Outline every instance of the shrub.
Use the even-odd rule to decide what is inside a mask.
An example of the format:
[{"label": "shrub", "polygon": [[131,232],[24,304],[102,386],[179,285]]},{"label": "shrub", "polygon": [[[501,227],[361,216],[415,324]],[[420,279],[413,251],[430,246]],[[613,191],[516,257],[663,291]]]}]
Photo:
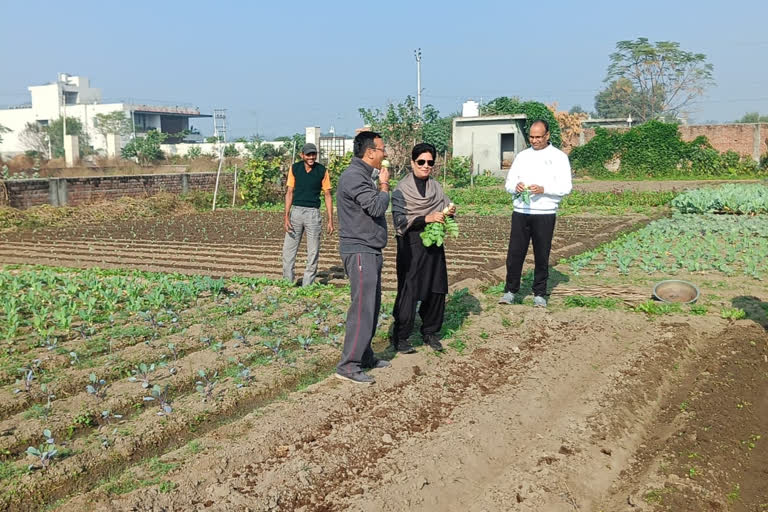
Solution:
[{"label": "shrub", "polygon": [[456,187],[468,186],[471,181],[471,159],[468,157],[453,157],[449,159],[445,165],[446,181]]},{"label": "shrub", "polygon": [[202,153],[202,149],[198,146],[196,146],[189,148],[189,149],[186,153],[185,158],[190,159],[195,159],[201,157]]},{"label": "shrub", "polygon": [[246,208],[254,208],[261,205],[278,203],[281,199],[283,194],[282,185],[282,180],[284,173],[281,167],[279,158],[272,159],[249,159],[245,165],[239,181],[239,192]]},{"label": "shrub", "polygon": [[240,153],[234,144],[229,144],[224,147],[223,154],[224,157],[237,157],[241,154]]},{"label": "shrub", "polygon": [[155,130],[149,130],[144,137],[137,137],[132,139],[122,148],[121,153],[124,158],[131,158],[135,157],[140,165],[147,165],[155,161],[163,158],[163,154],[159,146],[167,139],[167,134],[159,132]]},{"label": "shrub", "polygon": [[332,191],[336,192],[338,179],[340,175],[350,164],[353,154],[352,152],[348,152],[342,156],[332,153],[329,158],[326,167],[327,171],[329,172],[332,186]]},{"label": "shrub", "polygon": [[[758,164],[749,157],[743,157],[732,150],[721,154],[711,146],[705,136],[700,136],[690,142],[682,141],[676,124],[662,122],[654,120],[634,127],[624,132],[597,128],[595,137],[586,144],[573,149],[570,154],[571,165],[577,174],[585,174],[598,178],[610,177],[631,178],[705,177],[757,175],[761,172]],[[616,172],[609,171],[607,166],[614,161],[620,162]]]}]

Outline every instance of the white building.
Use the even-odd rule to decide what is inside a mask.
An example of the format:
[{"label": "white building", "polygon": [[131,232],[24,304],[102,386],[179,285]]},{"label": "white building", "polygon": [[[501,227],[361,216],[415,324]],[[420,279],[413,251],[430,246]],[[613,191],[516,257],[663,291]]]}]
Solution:
[{"label": "white building", "polygon": [[[89,79],[85,77],[60,74],[57,81],[49,84],[28,87],[32,103],[11,108],[0,109],[0,124],[12,131],[3,134],[0,144],[0,156],[10,157],[28,150],[19,139],[19,135],[25,128],[27,123],[37,123],[43,126],[63,116],[79,119],[94,149],[102,154],[106,154],[106,138],[96,130],[94,124],[95,115],[120,111],[124,112],[131,125],[131,134],[124,136],[120,142],[121,148],[131,137],[140,136],[152,128],[171,135],[190,129],[189,118],[212,117],[201,113],[198,108],[185,106],[170,106],[150,105],[132,102],[101,103],[101,89],[90,87]],[[168,139],[168,142],[181,142],[179,140]]]}]

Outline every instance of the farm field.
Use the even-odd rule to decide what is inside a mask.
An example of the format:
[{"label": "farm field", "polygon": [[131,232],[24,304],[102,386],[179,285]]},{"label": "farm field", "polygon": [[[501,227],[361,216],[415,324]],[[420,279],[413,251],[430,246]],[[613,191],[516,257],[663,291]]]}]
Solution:
[{"label": "farm field", "polygon": [[[393,361],[390,369],[374,370],[376,386],[356,388],[329,377],[340,353],[348,295],[338,264],[336,237],[325,237],[320,267],[327,285],[299,288],[280,282],[281,214],[227,210],[208,214],[6,232],[1,235],[2,352],[0,362],[0,508],[11,510],[252,510],[645,511],[768,511],[768,300],[764,280],[768,275],[768,225],[762,216],[673,215],[652,221],[647,215],[569,215],[559,218],[552,260],[550,308],[531,309],[529,296],[512,306],[498,305],[509,224],[508,217],[460,217],[461,238],[448,240],[449,293],[443,336],[447,349],[442,355],[421,346],[416,354],[394,356],[386,350],[394,285],[393,250],[385,254],[385,294],[374,350]],[[679,305],[649,300],[654,283],[673,277],[697,283],[701,295],[694,305]]]},{"label": "farm field", "polygon": [[[83,268],[126,268],[162,272],[178,272],[193,275],[264,277],[278,279],[282,276],[281,253],[284,234],[282,214],[277,212],[253,212],[234,210],[225,210],[220,212],[191,214],[182,217],[110,222],[100,224],[0,233],[0,263],[26,263]],[[492,271],[504,264],[509,234],[509,217],[487,217],[465,216],[461,218],[460,238],[447,245],[449,260],[449,281],[455,283],[468,278],[489,279]],[[552,255],[553,260],[587,250],[648,219],[641,215],[610,217],[587,215],[565,217],[558,220]],[[338,251],[338,236],[324,234],[320,255],[318,279],[324,283],[343,284],[345,278]],[[385,251],[383,285],[386,290],[396,290],[395,244],[392,240]],[[306,260],[306,243],[303,239],[297,259],[296,274],[301,276]]]}]

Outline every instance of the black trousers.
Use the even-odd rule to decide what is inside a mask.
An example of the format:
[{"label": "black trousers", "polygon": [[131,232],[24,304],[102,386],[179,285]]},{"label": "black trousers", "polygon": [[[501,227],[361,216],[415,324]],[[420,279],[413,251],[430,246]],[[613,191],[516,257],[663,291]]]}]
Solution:
[{"label": "black trousers", "polygon": [[549,270],[549,259],[556,218],[556,214],[524,214],[513,211],[506,264],[507,270],[505,292],[517,293],[520,288],[522,270],[529,244],[532,240],[535,262],[534,279],[532,288],[535,296],[546,296]]},{"label": "black trousers", "polygon": [[[398,291],[393,310],[394,323],[393,332],[394,342],[407,341],[413,329],[416,314],[417,297],[414,288],[405,288]],[[421,335],[438,335],[441,329],[444,318],[446,295],[441,293],[428,293],[425,300],[421,302],[418,313],[422,320]]]}]

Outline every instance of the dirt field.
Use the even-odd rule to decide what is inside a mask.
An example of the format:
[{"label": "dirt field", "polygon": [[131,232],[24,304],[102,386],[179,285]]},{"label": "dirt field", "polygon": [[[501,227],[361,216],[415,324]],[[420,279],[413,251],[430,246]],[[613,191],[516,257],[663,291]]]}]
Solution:
[{"label": "dirt field", "polygon": [[[78,322],[57,348],[26,344],[32,334],[23,331],[16,346],[3,351],[0,397],[0,503],[9,510],[120,511],[200,510],[237,511],[596,511],[719,511],[768,512],[768,300],[763,282],[743,276],[700,272],[676,276],[699,283],[704,313],[644,314],[624,305],[595,309],[568,306],[565,299],[579,291],[612,289],[629,304],[648,299],[655,276],[607,271],[591,278],[571,276],[568,265],[554,266],[551,275],[552,300],[547,310],[497,304],[509,227],[508,217],[461,217],[462,237],[448,244],[450,294],[446,317],[446,351],[439,355],[422,346],[416,354],[395,356],[386,351],[394,284],[394,247],[385,253],[383,314],[374,347],[381,357],[392,358],[392,368],[373,371],[375,386],[353,386],[329,377],[338,358],[347,298],[342,288],[328,287],[303,295],[301,289],[233,282],[222,290],[205,281],[206,290],[149,318],[127,313],[95,327],[108,333],[99,347]],[[202,214],[0,234],[0,262],[181,272],[190,275],[280,277],[281,214],[224,211]],[[583,252],[649,220],[645,217],[582,215],[559,218],[552,261]],[[50,376],[60,372],[52,414],[40,417],[42,397],[16,391],[14,368],[37,358]],[[46,427],[69,453],[45,470],[23,473],[25,447]],[[170,361],[152,373],[147,378],[170,388],[174,412],[163,415],[136,379],[139,362]],[[343,284],[335,236],[325,237],[320,264],[323,281]],[[92,371],[109,380],[109,392],[100,402],[84,390]],[[200,367],[220,380],[209,397],[196,386]],[[732,307],[745,310],[747,319],[734,320],[719,312]],[[136,282],[107,276],[110,286],[130,288]],[[87,365],[72,361],[71,351],[92,356]],[[98,416],[104,408],[123,417],[105,421]],[[279,337],[293,353],[286,355],[272,345]],[[296,345],[309,334],[318,340],[304,349]],[[245,386],[241,371],[248,365],[254,370]],[[148,302],[159,295],[148,287],[143,294]]]},{"label": "dirt field", "polygon": [[[284,234],[282,213],[224,210],[219,212],[196,214],[172,218],[159,218],[0,234],[0,263],[26,263],[75,267],[128,268],[152,271],[178,272],[228,277],[232,275],[277,278],[282,276],[281,252]],[[478,217],[466,216],[460,219],[460,238],[446,243],[449,261],[449,281],[454,283],[470,277],[494,283],[497,278],[492,271],[505,263],[510,221],[508,217]],[[643,215],[605,217],[586,215],[565,217],[558,220],[551,261],[590,249],[647,220]],[[324,283],[343,284],[345,279],[338,251],[338,236],[324,234],[319,263],[319,280]],[[396,289],[395,244],[392,240],[385,251],[383,285],[386,290]],[[301,276],[306,260],[306,242],[302,241],[296,265],[296,275]]]},{"label": "dirt field", "polygon": [[160,459],[175,468],[166,475],[173,492],[147,488],[116,497],[97,490],[68,501],[61,510],[281,510],[620,511],[659,510],[682,511],[729,510],[760,511],[768,509],[768,443],[764,440],[768,423],[768,397],[765,392],[768,363],[768,339],[764,328],[748,320],[731,322],[717,318],[668,317],[652,320],[636,313],[575,310],[537,311],[525,306],[498,306],[480,294],[467,296],[473,310],[462,338],[468,348],[439,357],[427,352],[394,358],[392,369],[376,371],[377,385],[359,388],[330,378],[198,437],[199,453],[192,454],[188,447],[166,453]]}]

